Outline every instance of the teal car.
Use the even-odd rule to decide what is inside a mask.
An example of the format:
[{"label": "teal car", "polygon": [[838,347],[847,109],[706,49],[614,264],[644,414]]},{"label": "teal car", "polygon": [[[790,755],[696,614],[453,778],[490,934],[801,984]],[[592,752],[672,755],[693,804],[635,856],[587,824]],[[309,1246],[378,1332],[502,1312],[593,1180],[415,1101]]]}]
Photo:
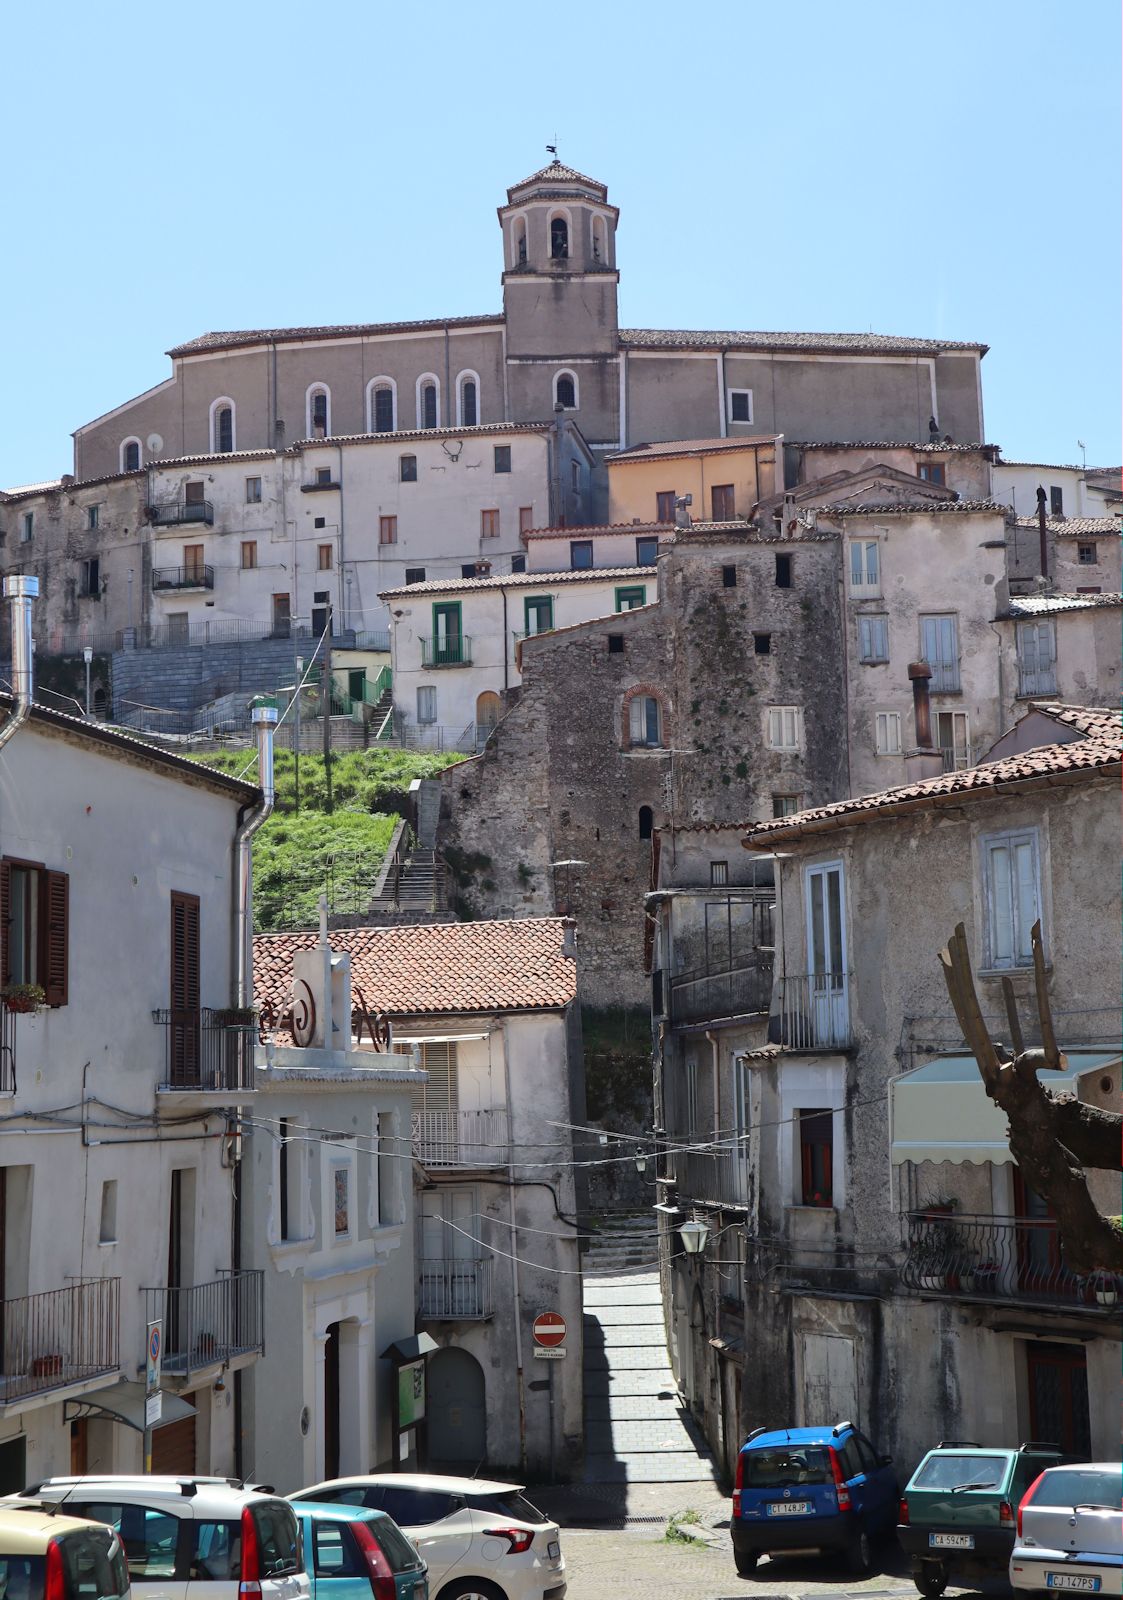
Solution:
[{"label": "teal car", "polygon": [[427,1566],[417,1549],[389,1515],[381,1511],[352,1506],[305,1503],[293,1507],[300,1522],[306,1566],[314,1600],[428,1600]]}]

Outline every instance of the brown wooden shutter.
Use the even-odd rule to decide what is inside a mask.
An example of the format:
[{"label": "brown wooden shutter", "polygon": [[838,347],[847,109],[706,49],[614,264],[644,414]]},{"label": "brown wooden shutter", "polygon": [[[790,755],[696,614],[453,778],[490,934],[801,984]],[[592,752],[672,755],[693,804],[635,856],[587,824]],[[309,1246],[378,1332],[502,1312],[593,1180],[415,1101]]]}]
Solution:
[{"label": "brown wooden shutter", "polygon": [[171,898],[171,991],[170,998],[171,1020],[171,1083],[193,1083],[198,1077],[200,1054],[200,951],[199,947],[200,903],[196,896],[173,892]]},{"label": "brown wooden shutter", "polygon": [[7,860],[0,860],[0,986],[10,983],[9,937],[11,914],[11,876],[10,865]]},{"label": "brown wooden shutter", "polygon": [[48,1007],[66,1006],[68,999],[68,936],[69,874],[55,871],[44,871],[44,928],[43,937],[42,982]]}]

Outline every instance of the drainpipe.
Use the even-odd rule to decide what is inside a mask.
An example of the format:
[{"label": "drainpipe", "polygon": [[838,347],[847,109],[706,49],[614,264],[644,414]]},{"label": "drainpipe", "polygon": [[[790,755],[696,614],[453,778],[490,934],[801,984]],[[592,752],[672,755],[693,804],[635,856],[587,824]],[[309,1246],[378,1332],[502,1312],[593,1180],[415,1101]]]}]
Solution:
[{"label": "drainpipe", "polygon": [[10,601],[11,623],[12,689],[16,704],[0,731],[0,749],[8,742],[29,717],[33,696],[34,657],[32,643],[32,604],[39,592],[39,579],[29,575],[13,575],[4,578],[3,594]]},{"label": "drainpipe", "polygon": [[252,849],[252,837],[272,812],[275,799],[273,738],[278,716],[275,706],[258,704],[253,708],[252,718],[258,746],[259,782],[263,799],[247,816],[240,820],[235,838],[235,894],[234,923],[236,974],[234,1003],[239,1009],[252,1005],[252,928],[250,916]]}]

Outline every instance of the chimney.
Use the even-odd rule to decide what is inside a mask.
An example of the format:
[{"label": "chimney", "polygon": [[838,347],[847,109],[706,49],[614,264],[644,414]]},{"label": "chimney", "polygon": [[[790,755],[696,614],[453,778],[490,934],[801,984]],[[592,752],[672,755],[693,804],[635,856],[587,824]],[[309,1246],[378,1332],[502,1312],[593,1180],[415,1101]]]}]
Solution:
[{"label": "chimney", "polygon": [[11,668],[12,690],[17,704],[0,730],[0,746],[6,744],[29,716],[34,692],[34,657],[32,633],[32,606],[40,591],[38,578],[28,575],[10,575],[3,580],[3,593],[10,600],[11,622]]},{"label": "chimney", "polygon": [[676,497],[674,502],[675,520],[676,525],[681,528],[688,528],[692,525],[692,521],[689,509],[692,504],[692,494],[689,493]]},{"label": "chimney", "polygon": [[562,951],[564,956],[575,960],[577,955],[577,947],[576,924],[573,919],[566,918],[563,922]]},{"label": "chimney", "polygon": [[259,702],[253,708],[251,716],[258,747],[258,780],[263,798],[240,823],[235,836],[234,932],[235,944],[235,1005],[242,1009],[253,1005],[251,896],[252,837],[272,813],[275,797],[274,754],[274,734],[278,718],[276,706]]},{"label": "chimney", "polygon": [[1039,552],[1041,577],[1048,579],[1047,512],[1046,508],[1047,498],[1046,491],[1042,485],[1037,488],[1037,512],[1039,535]]},{"label": "chimney", "polygon": [[913,692],[916,748],[905,751],[906,778],[911,783],[940,775],[943,770],[942,756],[933,743],[929,691],[929,681],[932,675],[931,667],[926,660],[909,663],[907,670]]}]

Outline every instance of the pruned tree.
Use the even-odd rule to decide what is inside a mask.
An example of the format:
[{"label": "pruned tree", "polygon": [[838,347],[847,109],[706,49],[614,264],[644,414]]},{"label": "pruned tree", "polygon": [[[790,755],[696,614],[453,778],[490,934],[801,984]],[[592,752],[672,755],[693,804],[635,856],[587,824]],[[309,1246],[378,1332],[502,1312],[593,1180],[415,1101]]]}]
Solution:
[{"label": "pruned tree", "polygon": [[1038,1080],[1039,1070],[1064,1070],[1066,1058],[1057,1046],[1048,996],[1040,922],[1035,923],[1031,934],[1036,998],[1042,1044],[1026,1048],[1011,979],[1002,982],[1013,1051],[992,1040],[978,1001],[964,926],[961,922],[939,956],[949,995],[965,1039],[976,1060],[986,1091],[1008,1118],[1010,1149],[1028,1184],[1045,1200],[1057,1218],[1066,1266],[1075,1273],[1111,1272],[1123,1274],[1123,1237],[1118,1220],[1102,1215],[1089,1193],[1085,1168],[1122,1171],[1123,1116],[1082,1103],[1073,1096],[1054,1094]]}]

